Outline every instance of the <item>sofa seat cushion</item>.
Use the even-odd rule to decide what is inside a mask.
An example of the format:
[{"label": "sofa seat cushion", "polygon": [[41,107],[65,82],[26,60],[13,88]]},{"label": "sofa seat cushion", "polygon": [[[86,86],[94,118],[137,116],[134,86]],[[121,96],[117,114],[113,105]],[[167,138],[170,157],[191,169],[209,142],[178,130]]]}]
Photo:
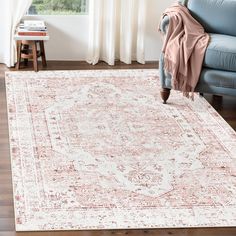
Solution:
[{"label": "sofa seat cushion", "polygon": [[236,37],[227,35],[215,34],[210,34],[210,42],[207,48],[205,55],[204,61],[203,63],[205,67],[216,69],[236,72]]}]

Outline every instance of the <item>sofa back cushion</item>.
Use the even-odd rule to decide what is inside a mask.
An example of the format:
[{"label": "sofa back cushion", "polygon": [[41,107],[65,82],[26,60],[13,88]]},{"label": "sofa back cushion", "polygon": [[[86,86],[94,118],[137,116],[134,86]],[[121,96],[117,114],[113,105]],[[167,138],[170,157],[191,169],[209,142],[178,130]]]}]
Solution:
[{"label": "sofa back cushion", "polygon": [[225,34],[233,36],[236,36],[236,0],[182,0],[182,3],[186,5],[190,11],[193,17],[201,23],[207,32],[212,33]]}]

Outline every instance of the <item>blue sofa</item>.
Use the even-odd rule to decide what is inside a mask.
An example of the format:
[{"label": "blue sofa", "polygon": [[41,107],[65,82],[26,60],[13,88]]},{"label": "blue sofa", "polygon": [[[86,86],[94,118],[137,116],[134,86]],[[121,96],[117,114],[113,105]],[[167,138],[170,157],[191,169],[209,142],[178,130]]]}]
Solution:
[{"label": "blue sofa", "polygon": [[[210,36],[210,42],[207,48],[198,84],[197,83],[196,92],[213,94],[218,95],[227,95],[236,96],[236,0],[181,0],[180,3],[185,5],[189,9],[192,16],[203,26],[205,30]],[[171,88],[171,75],[164,71],[163,60],[163,54],[161,54],[159,63],[161,83],[162,87],[161,96],[165,104],[169,97]],[[169,20],[167,16],[165,16],[162,21],[160,27],[161,31],[165,33],[168,27]]]}]

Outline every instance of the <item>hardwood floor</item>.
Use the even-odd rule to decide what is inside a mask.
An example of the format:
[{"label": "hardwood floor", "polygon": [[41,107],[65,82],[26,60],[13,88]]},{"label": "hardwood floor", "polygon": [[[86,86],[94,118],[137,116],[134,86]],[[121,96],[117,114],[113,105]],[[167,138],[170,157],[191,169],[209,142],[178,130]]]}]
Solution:
[{"label": "hardwood floor", "polygon": [[[111,230],[101,231],[72,231],[62,232],[64,231],[56,232],[26,232],[16,233],[14,226],[14,217],[13,202],[11,178],[10,157],[9,152],[8,131],[5,88],[4,77],[4,73],[8,70],[5,65],[0,65],[0,236],[76,236],[102,236],[117,235],[121,236],[125,235],[138,236],[150,235],[163,236],[171,235],[176,236],[236,236],[236,228],[216,228],[194,229],[178,229],[144,230],[119,230],[115,231]],[[57,62],[49,61],[47,69],[50,70],[58,70],[103,69],[115,69],[158,68],[158,63],[149,63],[145,65],[141,65],[136,63],[132,65],[126,65],[118,62],[115,67],[108,66],[104,63],[100,63],[95,66],[91,66],[84,62]],[[222,99],[219,97],[207,96],[206,98],[232,127],[236,130],[236,99],[232,97],[225,97]],[[32,70],[31,66],[26,70]]]}]

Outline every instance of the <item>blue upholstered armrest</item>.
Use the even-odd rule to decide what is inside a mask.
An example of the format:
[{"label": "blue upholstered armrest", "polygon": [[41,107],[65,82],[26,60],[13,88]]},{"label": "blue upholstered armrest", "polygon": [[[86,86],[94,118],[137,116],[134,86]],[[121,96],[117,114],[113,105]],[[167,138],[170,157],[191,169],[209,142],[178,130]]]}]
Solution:
[{"label": "blue upholstered armrest", "polygon": [[188,1],[189,0],[180,0],[177,2],[187,7]]},{"label": "blue upholstered armrest", "polygon": [[166,17],[165,15],[161,22],[159,28],[160,26],[160,31],[165,34],[166,34],[166,31],[168,27],[169,23],[169,18],[166,14]]}]

